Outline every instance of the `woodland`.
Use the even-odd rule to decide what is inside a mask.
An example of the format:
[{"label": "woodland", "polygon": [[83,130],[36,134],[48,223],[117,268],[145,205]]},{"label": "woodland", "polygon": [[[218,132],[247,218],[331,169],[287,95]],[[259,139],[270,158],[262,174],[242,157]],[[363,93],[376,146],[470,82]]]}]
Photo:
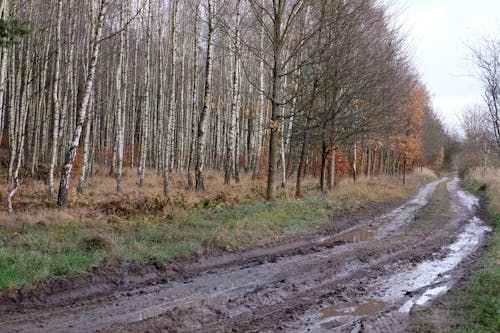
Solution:
[{"label": "woodland", "polygon": [[406,51],[404,35],[391,21],[387,6],[375,0],[287,0],[134,0],[42,0],[3,0],[0,7],[2,22],[17,22],[22,27],[4,33],[0,70],[0,126],[2,170],[9,184],[7,203],[9,213],[14,213],[12,202],[24,179],[42,179],[46,184],[47,198],[67,207],[71,194],[85,193],[87,181],[100,169],[115,178],[116,193],[123,191],[123,171],[135,172],[139,189],[144,185],[147,170],[154,170],[162,179],[163,196],[168,203],[173,199],[170,189],[172,174],[182,177],[192,191],[204,191],[207,170],[215,170],[226,184],[239,181],[243,173],[266,181],[265,199],[274,201],[279,186],[295,182],[295,196],[303,196],[303,176],[312,173],[323,193],[333,189],[339,177],[395,175],[404,183],[406,174],[417,166],[428,166],[439,169],[445,161],[448,137],[431,106],[429,94],[419,78]]}]

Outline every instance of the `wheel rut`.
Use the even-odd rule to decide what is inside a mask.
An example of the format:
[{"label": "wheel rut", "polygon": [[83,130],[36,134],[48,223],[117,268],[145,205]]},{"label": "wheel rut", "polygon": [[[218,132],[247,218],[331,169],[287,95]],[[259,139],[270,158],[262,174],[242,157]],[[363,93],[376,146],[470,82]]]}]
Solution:
[{"label": "wheel rut", "polygon": [[[181,269],[191,273],[179,278],[114,292],[108,295],[80,300],[76,299],[69,304],[30,308],[12,308],[0,313],[0,331],[5,332],[264,332],[284,331],[289,332],[349,332],[369,329],[376,332],[396,330],[404,326],[405,319],[413,306],[425,304],[449,289],[461,274],[460,266],[467,257],[479,248],[488,230],[476,215],[477,198],[460,188],[457,177],[450,180],[444,178],[422,187],[415,196],[398,207],[376,217],[362,221],[344,232],[329,236],[305,239],[294,244],[249,250],[238,254],[223,254],[217,257],[207,257],[188,263]],[[446,181],[451,204],[450,217],[429,226],[435,230],[426,229],[409,232],[407,227],[414,223],[415,214],[430,201],[436,186]]]}]

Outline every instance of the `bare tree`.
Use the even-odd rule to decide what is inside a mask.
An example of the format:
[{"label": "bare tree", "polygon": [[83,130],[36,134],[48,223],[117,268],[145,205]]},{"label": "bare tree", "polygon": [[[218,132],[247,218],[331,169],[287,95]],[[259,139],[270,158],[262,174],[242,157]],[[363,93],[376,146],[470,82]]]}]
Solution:
[{"label": "bare tree", "polygon": [[484,90],[485,101],[489,112],[489,120],[492,125],[494,139],[498,147],[500,147],[500,40],[496,39],[484,39],[480,46],[471,48],[474,60],[478,70],[478,76],[483,86]]}]

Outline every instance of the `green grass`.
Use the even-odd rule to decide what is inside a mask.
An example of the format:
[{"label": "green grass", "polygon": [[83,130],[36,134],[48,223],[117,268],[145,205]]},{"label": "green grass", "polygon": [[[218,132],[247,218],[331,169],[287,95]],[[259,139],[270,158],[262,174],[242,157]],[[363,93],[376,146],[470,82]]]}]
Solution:
[{"label": "green grass", "polygon": [[82,273],[101,263],[105,255],[102,250],[88,251],[83,250],[81,245],[84,239],[77,226],[66,223],[62,223],[56,227],[48,228],[33,226],[22,228],[0,228],[0,290],[26,285],[48,276],[57,276]]},{"label": "green grass", "polygon": [[15,228],[0,227],[0,290],[12,289],[31,284],[46,277],[85,273],[93,267],[115,262],[128,261],[139,263],[153,262],[161,267],[176,259],[220,248],[235,248],[246,245],[275,241],[289,236],[312,232],[325,222],[334,205],[326,199],[318,197],[301,200],[285,200],[272,203],[259,203],[243,206],[222,205],[210,208],[191,208],[183,211],[171,220],[161,221],[144,219],[135,221],[114,219],[113,223],[99,223],[88,221],[68,221],[48,226],[34,225]]},{"label": "green grass", "polygon": [[446,182],[441,182],[436,188],[433,194],[431,199],[427,205],[418,211],[415,217],[415,222],[410,225],[406,230],[406,234],[412,234],[416,231],[423,229],[428,229],[427,227],[431,224],[435,224],[437,220],[447,217],[450,211],[450,201],[449,194],[447,188]]},{"label": "green grass", "polygon": [[[232,203],[222,199],[204,199],[195,205],[177,204],[168,207],[170,217],[141,216],[142,208],[132,207],[133,215],[106,215],[94,220],[76,220],[37,225],[20,223],[18,227],[0,227],[0,292],[32,285],[36,282],[51,276],[60,276],[84,274],[93,268],[128,262],[137,264],[152,263],[161,268],[175,260],[220,249],[226,250],[265,244],[320,231],[337,231],[346,226],[336,223],[335,217],[356,212],[370,202],[390,201],[408,196],[420,185],[428,180],[425,173],[420,172],[412,177],[411,185],[404,186],[387,177],[360,180],[355,184],[341,184],[327,195],[312,194],[303,199],[280,199],[270,203],[254,198],[243,203]],[[110,214],[117,210],[113,202],[102,202],[101,205],[110,205]]]},{"label": "green grass", "polygon": [[[451,332],[460,333],[470,332],[485,333],[492,333],[500,331],[500,257],[499,249],[500,245],[500,212],[491,210],[491,205],[489,208],[493,219],[495,234],[492,245],[488,252],[482,258],[482,268],[471,276],[463,287],[455,291],[452,295],[453,302],[452,307],[452,323]],[[477,192],[480,184],[470,183],[469,188]],[[488,197],[489,193],[480,193]]]}]

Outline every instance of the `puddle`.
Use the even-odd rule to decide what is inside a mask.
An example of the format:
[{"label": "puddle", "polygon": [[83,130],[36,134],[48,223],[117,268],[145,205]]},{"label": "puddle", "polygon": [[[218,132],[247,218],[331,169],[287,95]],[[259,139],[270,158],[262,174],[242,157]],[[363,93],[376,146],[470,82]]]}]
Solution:
[{"label": "puddle", "polygon": [[321,309],[321,319],[343,316],[359,316],[373,314],[382,311],[386,307],[388,303],[383,301],[372,299],[366,299],[356,302],[348,302],[337,304],[327,308]]},{"label": "puddle", "polygon": [[421,306],[426,304],[432,300],[433,299],[447,292],[450,288],[449,286],[445,285],[444,286],[440,286],[435,288],[429,289],[426,290],[423,295],[417,298],[418,299],[413,298],[406,302],[398,311],[401,313],[409,313],[413,306],[415,305],[419,305]]},{"label": "puddle", "polygon": [[375,228],[369,226],[365,227],[359,228],[349,232],[336,236],[327,239],[327,242],[332,243],[351,243],[370,240],[374,238],[376,230]]},{"label": "puddle", "polygon": [[[404,295],[432,285],[450,283],[451,276],[445,274],[453,269],[465,258],[475,251],[480,241],[486,232],[491,231],[491,228],[485,226],[479,218],[475,217],[469,221],[464,230],[453,243],[444,248],[447,252],[446,256],[440,259],[425,261],[419,264],[412,270],[396,274],[383,281],[378,289],[381,290],[382,299],[386,301],[393,301],[399,299]],[[400,309],[400,312],[409,312],[414,304],[422,305],[445,292],[450,287],[445,285],[438,287],[427,289],[422,296],[411,300]]]}]

